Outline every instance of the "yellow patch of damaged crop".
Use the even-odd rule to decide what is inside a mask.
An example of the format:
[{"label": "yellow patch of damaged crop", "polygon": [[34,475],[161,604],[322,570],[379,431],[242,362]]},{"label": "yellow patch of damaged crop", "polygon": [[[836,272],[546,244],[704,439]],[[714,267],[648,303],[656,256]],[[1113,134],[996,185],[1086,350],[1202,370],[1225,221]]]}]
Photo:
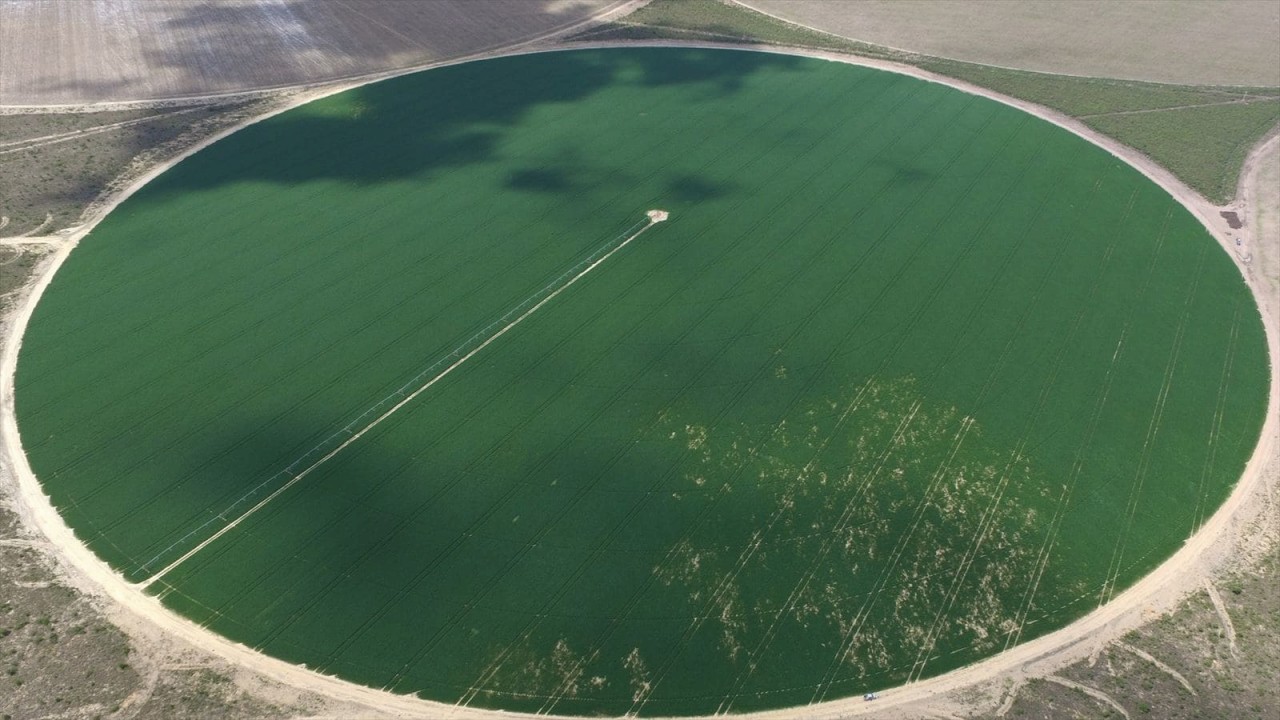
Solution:
[{"label": "yellow patch of damaged crop", "polygon": [[[842,396],[810,402],[768,426],[709,426],[687,419],[667,418],[682,430],[673,435],[701,455],[701,463],[752,481],[741,496],[717,505],[715,513],[742,513],[755,530],[742,536],[735,548],[699,547],[686,538],[670,552],[671,566],[654,569],[664,584],[685,584],[690,617],[710,617],[729,663],[775,650],[764,640],[752,648],[760,624],[788,621],[822,634],[834,629],[841,643],[832,660],[856,675],[888,665],[927,664],[939,641],[990,649],[1012,631],[1019,589],[1034,565],[1041,518],[1053,499],[1042,491],[1032,458],[986,439],[977,419],[959,408],[934,402],[918,381],[910,378],[874,379],[847,388]],[[781,551],[805,567],[778,585],[742,587],[737,578],[766,573],[768,562]],[[695,488],[718,479],[699,466],[685,477]]]}]

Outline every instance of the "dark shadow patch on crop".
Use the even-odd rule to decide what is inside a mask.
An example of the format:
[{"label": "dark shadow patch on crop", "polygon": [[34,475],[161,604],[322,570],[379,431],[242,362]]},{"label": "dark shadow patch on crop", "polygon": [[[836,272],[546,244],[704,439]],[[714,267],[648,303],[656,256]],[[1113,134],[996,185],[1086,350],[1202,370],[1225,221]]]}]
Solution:
[{"label": "dark shadow patch on crop", "polygon": [[896,185],[912,185],[929,181],[936,177],[937,173],[919,165],[908,162],[904,162],[891,158],[880,156],[871,160],[872,164],[891,173],[891,182]]},{"label": "dark shadow patch on crop", "polygon": [[507,184],[510,188],[520,190],[553,193],[566,191],[574,187],[574,183],[570,179],[569,174],[564,168],[531,168],[514,172]]},{"label": "dark shadow patch on crop", "polygon": [[920,168],[907,166],[903,166],[898,168],[894,178],[895,182],[901,184],[916,184],[928,181],[934,177],[934,174]]},{"label": "dark shadow patch on crop", "polygon": [[582,191],[592,188],[609,187],[631,187],[636,180],[633,173],[623,165],[593,162],[573,147],[562,147],[545,159],[539,159],[513,172],[503,184],[508,188],[521,191],[553,194]]},{"label": "dark shadow patch on crop", "polygon": [[736,189],[737,184],[713,181],[706,178],[694,175],[685,175],[676,177],[669,181],[666,190],[674,204],[687,204],[711,201],[728,195]]},{"label": "dark shadow patch on crop", "polygon": [[[478,465],[462,470],[439,467],[427,435],[413,441],[394,431],[371,433],[267,504],[241,524],[150,587],[172,608],[230,638],[280,658],[376,686],[386,685],[404,669],[398,689],[442,687],[430,697],[475,683],[484,666],[428,651],[465,617],[491,660],[517,639],[487,625],[515,612],[537,620],[541,634],[570,637],[577,648],[589,645],[597,629],[576,623],[577,613],[589,617],[616,611],[647,577],[648,571],[614,574],[614,560],[635,550],[619,546],[609,524],[593,522],[594,510],[639,504],[668,508],[638,486],[665,480],[666,454],[632,453],[625,473],[615,468],[614,452],[585,443],[567,449],[549,440],[522,454],[508,454],[501,473]],[[206,487],[185,487],[186,500],[207,490],[209,509],[216,513],[282,463],[263,461],[308,448],[332,429],[315,424],[278,423],[259,433],[256,421],[239,432],[228,430],[207,442],[203,452],[212,455]],[[389,659],[352,646],[364,636],[397,636],[404,645]],[[298,639],[323,626],[318,643],[331,647],[333,655],[314,652]],[[523,690],[549,692],[556,688],[525,677]],[[512,652],[543,652],[532,638]],[[599,577],[618,578],[607,588],[582,580]],[[177,506],[159,503],[150,512],[163,517]],[[403,668],[404,653],[415,653],[419,662]],[[564,473],[565,460],[572,460],[573,473]],[[476,464],[489,457],[477,449]],[[122,525],[119,535],[137,531]]]},{"label": "dark shadow patch on crop", "polygon": [[[409,178],[428,179],[435,174],[477,165],[506,162],[501,143],[537,108],[575,102],[620,84],[648,87],[684,84],[712,94],[736,92],[751,74],[773,68],[796,70],[803,59],[763,53],[662,48],[559,52],[486,60],[386,80],[314,102],[246,128],[171,169],[139,194],[147,198],[236,182],[257,181],[292,186],[315,180],[334,179],[369,185]],[[580,167],[539,167],[521,170],[512,180],[512,187],[547,191],[570,187],[578,175],[590,182],[626,171],[617,159],[594,157]],[[710,188],[685,177],[674,188],[696,196]]]},{"label": "dark shadow patch on crop", "polygon": [[681,48],[678,58],[672,63],[648,54],[640,59],[643,69],[642,83],[647,86],[661,86],[679,84],[702,83],[719,91],[719,95],[728,95],[741,89],[745,81],[754,71],[767,67],[793,67],[805,60],[792,56],[753,52],[731,52],[732,62],[727,64],[725,51],[700,49]]}]

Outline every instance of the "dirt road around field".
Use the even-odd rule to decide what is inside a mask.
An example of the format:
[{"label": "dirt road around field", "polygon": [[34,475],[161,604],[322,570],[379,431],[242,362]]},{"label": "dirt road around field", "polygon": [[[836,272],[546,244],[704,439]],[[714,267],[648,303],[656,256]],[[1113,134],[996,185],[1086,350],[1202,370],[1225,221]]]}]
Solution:
[{"label": "dirt road around field", "polygon": [[[1157,569],[1104,606],[1071,625],[966,668],[885,692],[872,704],[855,697],[806,707],[749,714],[743,717],[780,719],[864,716],[901,717],[958,713],[980,708],[992,710],[1006,700],[1005,682],[1015,686],[1030,678],[1045,677],[1170,609],[1245,547],[1258,545],[1268,539],[1267,513],[1276,511],[1271,498],[1280,479],[1280,363],[1273,362],[1268,410],[1261,439],[1237,487],[1225,503],[1183,547]],[[181,641],[291,687],[323,695],[333,701],[367,709],[369,717],[494,718],[495,713],[427,701],[368,688],[272,658],[216,634],[167,609],[112,570],[78,540],[44,494],[23,453],[13,406],[13,381],[21,338],[36,303],[58,268],[97,220],[72,233],[21,297],[10,321],[0,366],[0,432],[16,486],[7,488],[24,523],[49,540],[69,584],[103,598],[134,620],[128,625],[149,628],[141,642]],[[821,52],[752,47],[753,51],[792,54],[872,67],[948,85],[1025,110],[1090,140],[1140,170],[1190,209],[1235,261],[1262,309],[1271,358],[1280,358],[1279,296],[1276,253],[1261,253],[1259,232],[1274,232],[1280,217],[1280,199],[1268,183],[1277,174],[1275,158],[1280,146],[1274,138],[1250,156],[1244,193],[1229,207],[1246,219],[1244,228],[1232,231],[1215,207],[1150,160],[1063,115],[910,67]],[[137,180],[103,208],[103,215],[164,170],[217,139],[269,115],[264,115],[211,138]],[[710,43],[599,43],[495,53],[489,56],[624,45],[744,49],[740,46]],[[409,70],[299,94],[287,108]]]},{"label": "dirt road around field", "polygon": [[1249,266],[1264,290],[1261,300],[1269,303],[1272,315],[1280,315],[1280,201],[1276,200],[1280,184],[1280,132],[1276,132],[1248,157],[1242,174],[1241,195],[1231,207],[1246,224],[1247,232],[1237,235],[1241,240],[1241,247],[1236,250],[1252,257]]}]

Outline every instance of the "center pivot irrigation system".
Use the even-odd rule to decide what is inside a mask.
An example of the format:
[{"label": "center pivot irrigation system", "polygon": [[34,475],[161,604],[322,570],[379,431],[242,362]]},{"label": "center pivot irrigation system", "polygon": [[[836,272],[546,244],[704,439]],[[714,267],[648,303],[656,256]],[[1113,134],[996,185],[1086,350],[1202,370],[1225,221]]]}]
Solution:
[{"label": "center pivot irrigation system", "polygon": [[[148,587],[230,531],[303,479],[546,305],[591,272],[600,266],[653,226],[669,219],[669,212],[661,209],[649,209],[645,219],[637,222],[472,336],[393,392],[372,406],[279,472],[256,486],[221,512],[213,516],[143,564],[144,570],[155,566],[168,555],[212,526],[222,522],[220,529],[164,566],[138,585],[141,589]],[[281,485],[243,511],[237,510],[282,481]]]}]

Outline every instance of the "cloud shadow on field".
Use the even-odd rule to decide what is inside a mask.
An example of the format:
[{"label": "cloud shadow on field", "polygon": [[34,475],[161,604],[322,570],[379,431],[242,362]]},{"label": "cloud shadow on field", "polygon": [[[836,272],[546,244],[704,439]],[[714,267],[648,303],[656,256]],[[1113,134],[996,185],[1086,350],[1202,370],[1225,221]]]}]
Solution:
[{"label": "cloud shadow on field", "polygon": [[[368,85],[300,107],[246,128],[180,164],[153,183],[150,194],[217,187],[223,183],[251,181],[290,185],[328,179],[367,184],[429,178],[433,174],[483,163],[502,162],[501,145],[508,134],[538,108],[578,101],[621,83],[644,87],[683,85],[704,88],[708,94],[736,91],[751,74],[771,68],[796,69],[803,59],[762,53],[673,48],[557,52],[495,59],[421,72]],[[571,189],[578,183],[610,182],[627,174],[612,158],[577,158],[574,148],[562,148],[552,158],[518,169],[506,182],[515,189],[551,192]],[[673,192],[692,198],[717,196],[725,190],[698,178],[686,177],[673,181]]]},{"label": "cloud shadow on field", "polygon": [[507,184],[512,189],[538,192],[555,193],[567,191],[572,189],[578,184],[573,181],[565,168],[530,168],[514,172]]},{"label": "cloud shadow on field", "polygon": [[[611,551],[630,558],[635,549],[612,546],[603,541],[615,529],[597,516],[602,512],[612,519],[634,503],[651,503],[641,488],[619,494],[619,483],[663,477],[663,459],[643,451],[632,454],[625,474],[613,471],[612,450],[560,448],[557,442],[524,439],[524,448],[505,448],[503,472],[433,468],[436,459],[450,454],[445,450],[405,444],[406,432],[383,426],[277,497],[237,528],[204,549],[151,588],[163,592],[168,605],[232,639],[279,657],[374,686],[384,686],[401,668],[404,657],[447,635],[462,619],[481,630],[485,656],[495,656],[511,641],[506,616],[539,617],[544,630],[556,637],[570,635],[580,647],[591,637],[568,613],[611,614],[647,573],[612,571]],[[329,430],[275,425],[242,431],[223,431],[204,447],[213,460],[193,467],[205,481],[180,493],[187,500],[201,498],[216,513],[289,459],[263,461],[306,450]],[[403,682],[410,688],[442,679],[472,683],[484,668],[437,655],[423,656]],[[398,636],[403,645],[372,655],[356,641],[370,637]],[[581,580],[615,574],[622,584],[603,590]],[[573,475],[564,474],[566,454],[572,454]],[[552,650],[530,642],[527,651],[538,654]],[[577,492],[594,481],[599,492]],[[173,513],[161,503],[151,513]],[[593,553],[599,562],[583,564]]]},{"label": "cloud shadow on field", "polygon": [[667,191],[671,198],[673,203],[684,204],[695,204],[720,198],[733,192],[736,188],[735,183],[713,182],[705,178],[693,175],[682,175],[669,180]]}]

